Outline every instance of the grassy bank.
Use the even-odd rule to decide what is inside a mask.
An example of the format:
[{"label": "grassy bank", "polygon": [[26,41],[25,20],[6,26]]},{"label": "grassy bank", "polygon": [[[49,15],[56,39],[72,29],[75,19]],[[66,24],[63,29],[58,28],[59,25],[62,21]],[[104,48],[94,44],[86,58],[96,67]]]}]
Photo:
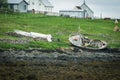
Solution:
[{"label": "grassy bank", "polygon": [[[78,28],[80,25],[80,29],[81,33],[86,34],[99,35],[101,36],[92,36],[88,35],[89,38],[105,40],[108,44],[108,47],[111,48],[120,48],[120,32],[114,32],[113,29],[115,25],[114,24],[114,20],[99,20],[93,19],[95,20],[87,19],[81,19],[69,18],[63,17],[47,16],[39,14],[10,14],[4,15],[6,14],[0,14],[0,38],[3,39],[3,38],[8,39],[14,40],[21,39],[26,39],[28,38],[20,37],[16,37],[7,35],[6,32],[13,31],[14,31],[14,29],[26,31],[31,32],[35,32],[47,34],[51,34],[55,40],[55,41],[50,43],[42,41],[31,41],[30,43],[22,44],[16,44],[6,43],[0,42],[0,48],[5,48],[9,49],[10,48],[21,49],[25,49],[30,47],[35,48],[53,49],[64,47],[70,47],[70,42],[69,44],[68,38],[71,33],[75,33],[78,32]],[[56,39],[59,38],[60,40],[60,42],[57,42]],[[118,25],[120,26],[120,22]]]}]

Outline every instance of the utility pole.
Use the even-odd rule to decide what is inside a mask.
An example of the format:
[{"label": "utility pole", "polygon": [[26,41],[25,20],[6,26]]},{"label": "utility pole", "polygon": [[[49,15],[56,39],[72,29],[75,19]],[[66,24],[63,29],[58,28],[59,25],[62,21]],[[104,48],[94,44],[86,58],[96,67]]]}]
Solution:
[{"label": "utility pole", "polygon": [[102,19],[102,12],[100,15],[100,19]]}]

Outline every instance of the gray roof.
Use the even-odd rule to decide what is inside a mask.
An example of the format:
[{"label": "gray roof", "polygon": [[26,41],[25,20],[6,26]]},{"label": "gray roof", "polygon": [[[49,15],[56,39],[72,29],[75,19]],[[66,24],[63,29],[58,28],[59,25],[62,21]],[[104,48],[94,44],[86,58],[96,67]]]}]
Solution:
[{"label": "gray roof", "polygon": [[28,4],[25,0],[8,0],[8,3],[11,4],[18,4],[23,1],[24,1]]},{"label": "gray roof", "polygon": [[53,5],[47,0],[39,0],[47,7],[53,7]]}]

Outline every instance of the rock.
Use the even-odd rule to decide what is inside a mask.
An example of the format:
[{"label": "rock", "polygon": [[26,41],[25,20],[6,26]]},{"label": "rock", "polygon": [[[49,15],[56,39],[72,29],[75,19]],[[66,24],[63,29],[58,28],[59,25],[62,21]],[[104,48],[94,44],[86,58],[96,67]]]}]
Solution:
[{"label": "rock", "polygon": [[120,31],[119,27],[117,26],[115,26],[113,30],[114,31]]}]

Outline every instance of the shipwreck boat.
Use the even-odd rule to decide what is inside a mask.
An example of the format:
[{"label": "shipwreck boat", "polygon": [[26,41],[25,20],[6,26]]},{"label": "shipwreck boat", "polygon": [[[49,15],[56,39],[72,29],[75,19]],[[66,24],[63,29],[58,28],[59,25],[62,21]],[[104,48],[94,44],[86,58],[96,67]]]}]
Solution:
[{"label": "shipwreck boat", "polygon": [[100,40],[90,39],[81,34],[77,35],[79,34],[75,35],[70,35],[69,38],[70,43],[75,46],[82,48],[90,49],[95,50],[103,49],[107,47],[107,42]]}]

